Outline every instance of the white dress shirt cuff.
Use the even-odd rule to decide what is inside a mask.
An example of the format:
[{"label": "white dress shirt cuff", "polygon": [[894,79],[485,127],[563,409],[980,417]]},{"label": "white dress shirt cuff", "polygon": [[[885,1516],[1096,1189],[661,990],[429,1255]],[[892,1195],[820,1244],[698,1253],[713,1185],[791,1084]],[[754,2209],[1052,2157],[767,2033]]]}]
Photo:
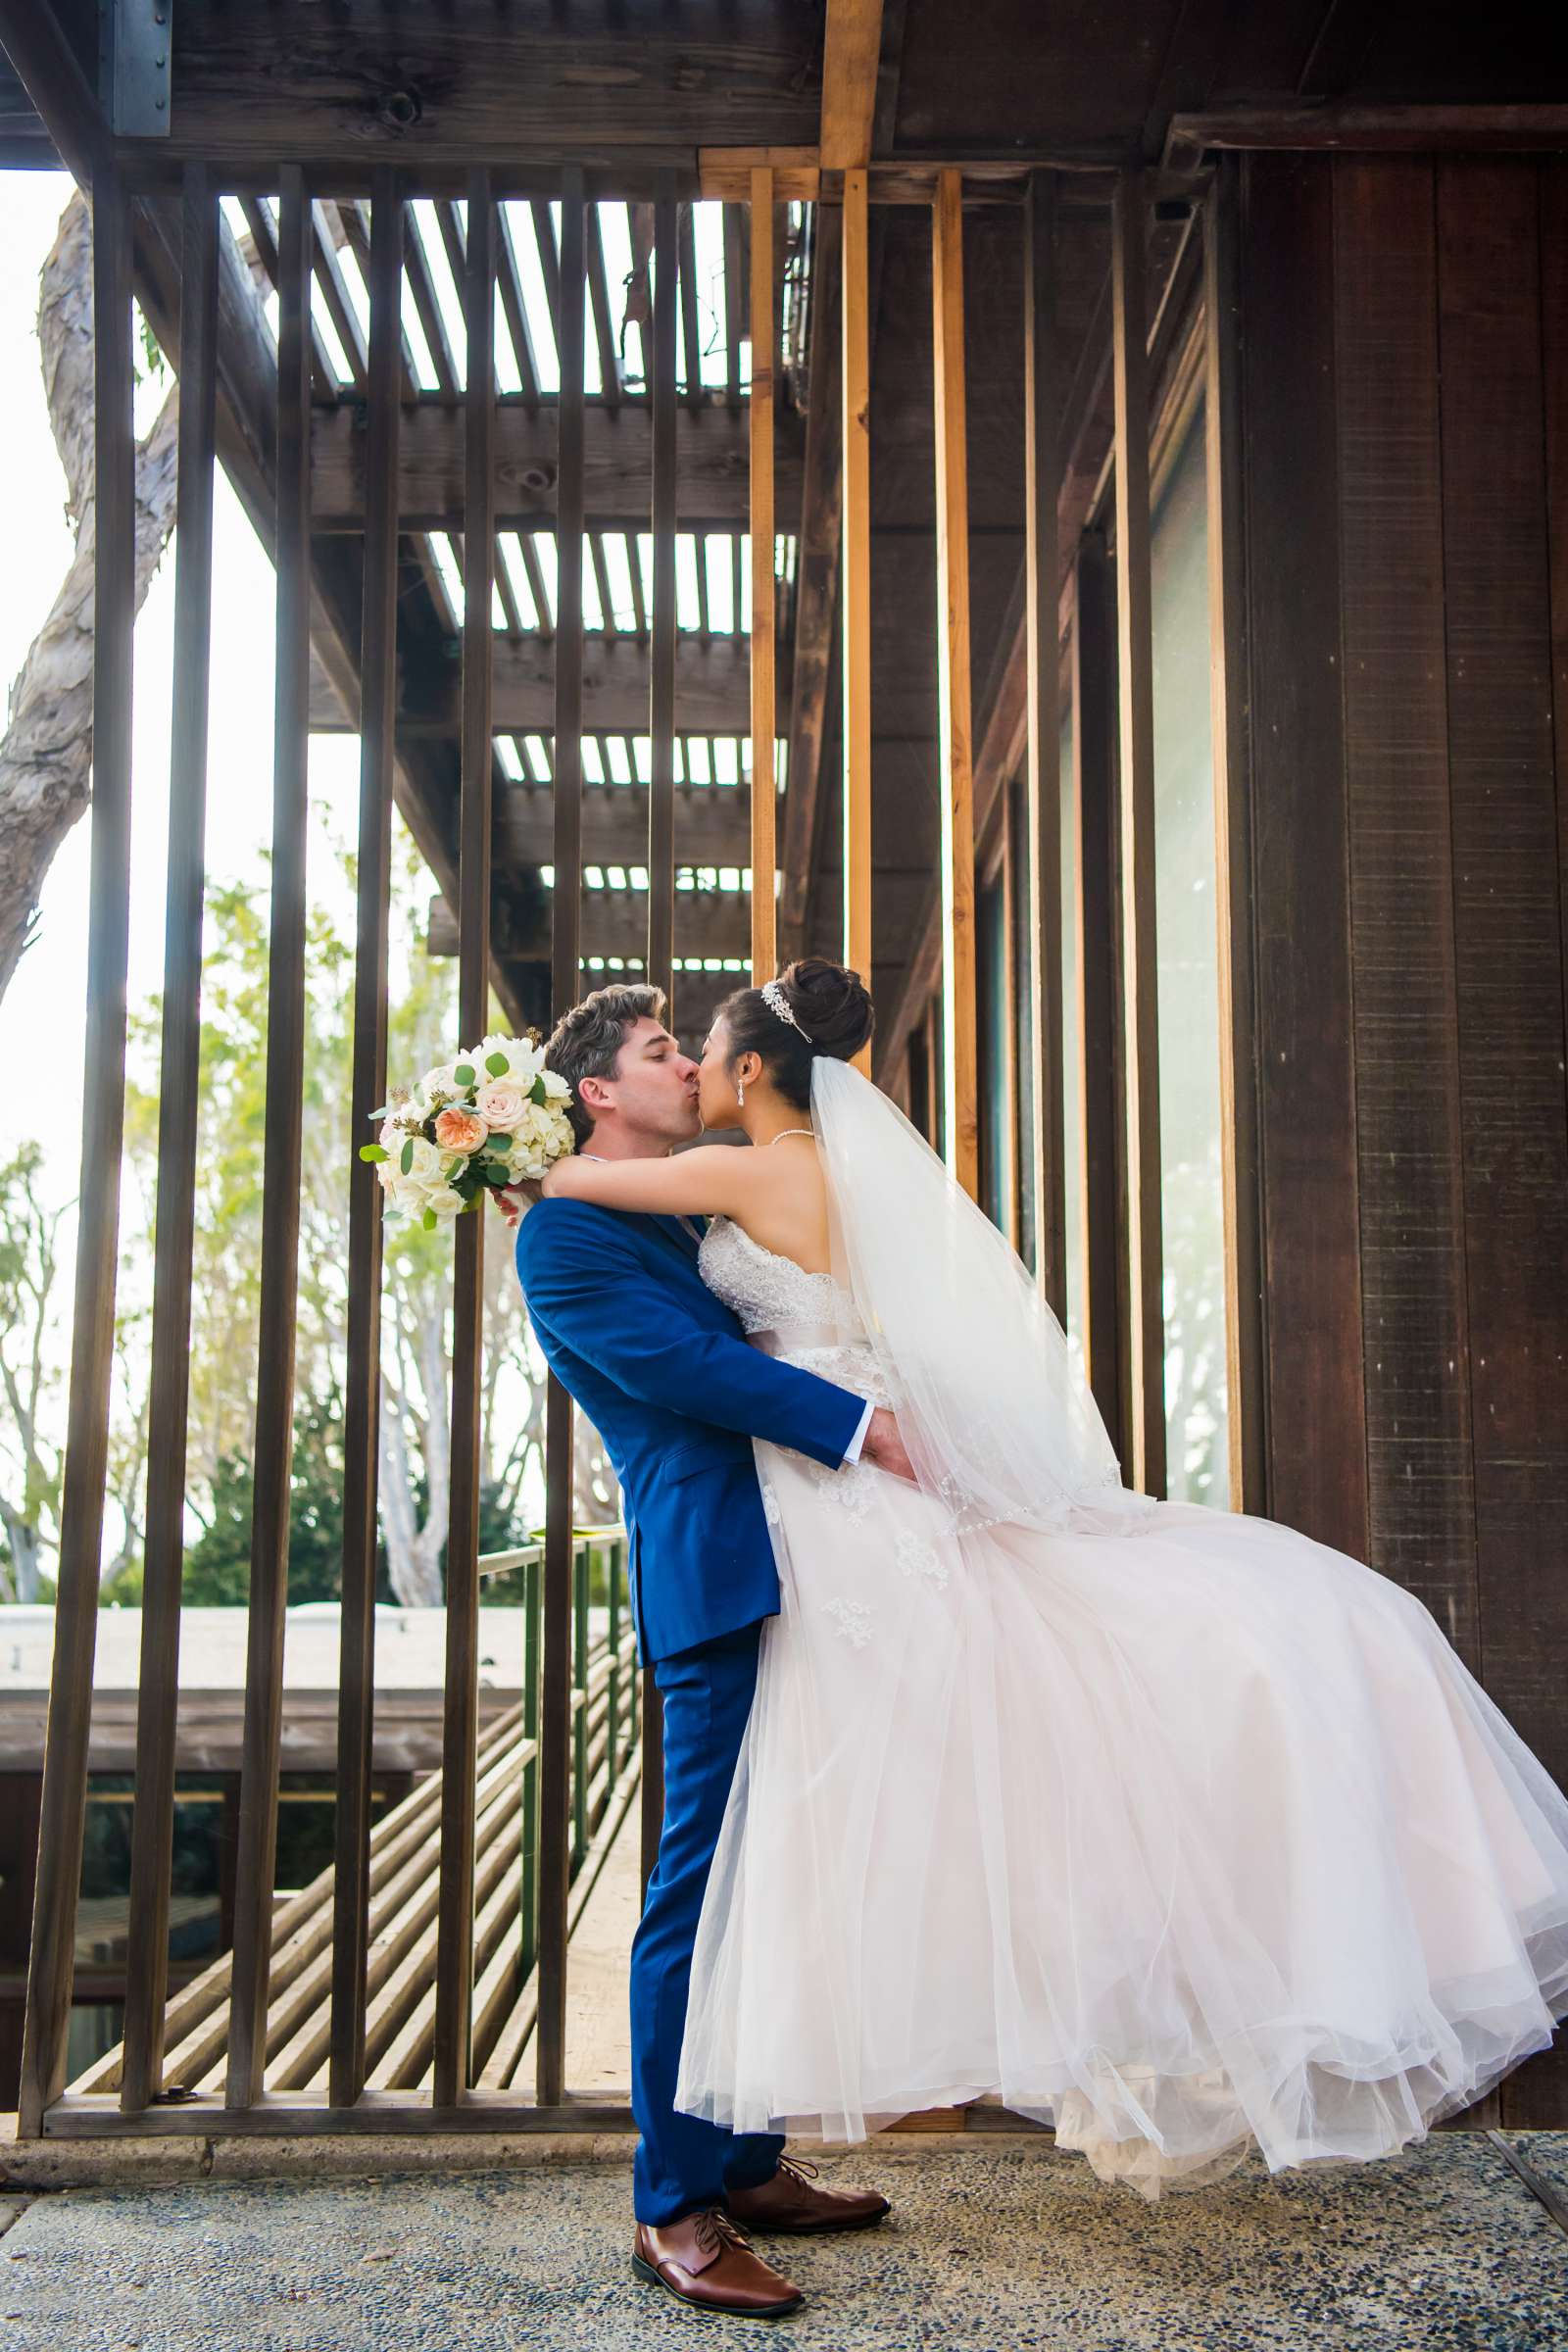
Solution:
[{"label": "white dress shirt cuff", "polygon": [[841,1467],[851,1466],[858,1462],[864,1441],[875,1407],[871,1400],[867,1400],[858,1426],[846,1449]]}]

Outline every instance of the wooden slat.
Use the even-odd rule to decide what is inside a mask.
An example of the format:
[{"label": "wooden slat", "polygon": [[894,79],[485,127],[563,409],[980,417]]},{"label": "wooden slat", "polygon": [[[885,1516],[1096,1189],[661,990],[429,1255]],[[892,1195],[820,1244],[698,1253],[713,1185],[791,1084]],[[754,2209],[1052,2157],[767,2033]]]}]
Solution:
[{"label": "wooden slat", "polygon": [[[752,985],[760,987],[777,969],[776,904],[776,635],[773,480],[777,329],[775,322],[773,186],[771,173],[764,169],[753,173],[751,196],[751,319],[752,368],[750,401],[752,629],[750,642],[752,779],[751,911]],[[738,266],[739,229],[731,240]],[[738,317],[738,288],[733,306]]]},{"label": "wooden slat", "polygon": [[701,369],[702,338],[696,275],[694,225],[690,204],[679,207],[677,222],[677,272],[679,288],[679,319],[687,404],[694,409],[700,408],[704,400]]},{"label": "wooden slat", "polygon": [[956,171],[943,171],[933,211],[933,339],[937,502],[938,635],[944,942],[943,989],[944,1018],[945,1149],[948,1167],[973,1199],[978,1188],[978,1130],[968,525],[961,179]]},{"label": "wooden slat", "polygon": [[1229,1488],[1231,1508],[1262,1516],[1267,1510],[1268,1418],[1264,1295],[1261,1266],[1261,1179],[1255,1049],[1255,916],[1252,884],[1253,807],[1247,679],[1248,661],[1238,193],[1239,167],[1221,159],[1203,222],[1205,372],[1204,414],[1211,660],[1210,700],[1216,828],[1216,908]]},{"label": "wooden slat", "polygon": [[[343,1557],[331,2070],[331,2103],[351,2107],[363,2089],[376,1547],[382,1208],[374,1168],[357,1158],[351,1157]],[[397,629],[398,547],[396,497],[400,409],[403,210],[398,175],[383,166],[375,173],[372,197],[367,514],[362,678],[362,746],[358,865],[351,1132],[358,1141],[370,1140],[369,1112],[386,1099],[387,961]]]},{"label": "wooden slat", "polygon": [[1130,1467],[1130,1444],[1124,1407],[1126,1351],[1122,1291],[1121,1127],[1118,1106],[1120,991],[1115,886],[1116,808],[1113,710],[1113,632],[1104,540],[1099,530],[1082,536],[1075,561],[1071,663],[1073,773],[1070,782],[1077,808],[1075,892],[1082,1032],[1068,1045],[1079,1060],[1083,1136],[1084,1292],[1081,1321],[1089,1384],[1126,1475]]},{"label": "wooden slat", "polygon": [[[508,210],[504,204],[499,208],[497,223],[498,274],[504,314],[516,362],[523,400],[532,409],[539,401],[538,366],[522,291],[514,234]],[[448,249],[452,255],[451,238],[462,234],[449,207],[442,207],[443,229],[452,221]],[[455,278],[461,275],[461,256],[452,262]]]},{"label": "wooden slat", "polygon": [[179,379],[178,499],[164,980],[142,1629],[128,1925],[122,2108],[134,2113],[160,2089],[172,1871],[181,1583],[184,1552],[185,1480],[198,1106],[216,399],[218,203],[205,167],[196,163],[184,172]]},{"label": "wooden slat", "polygon": [[[868,202],[865,171],[847,170],[844,184],[842,267],[842,562],[841,588],[844,777],[843,786],[844,961],[869,982],[871,971],[871,686]],[[869,1045],[857,1057],[858,1066],[869,1073]]]},{"label": "wooden slat", "polygon": [[1337,431],[1326,358],[1333,350],[1333,234],[1331,167],[1314,158],[1243,158],[1241,256],[1249,592],[1249,690],[1253,806],[1268,818],[1254,830],[1252,886],[1258,910],[1256,1027],[1265,1283],[1268,1304],[1269,1514],[1362,1559],[1369,1544],[1347,841],[1348,833],[1343,728]]},{"label": "wooden slat", "polygon": [[1133,1483],[1148,1494],[1164,1494],[1166,1471],[1154,865],[1153,729],[1145,181],[1135,169],[1119,181],[1113,216],[1112,306],[1115,434],[1116,588],[1120,727],[1120,850],[1127,1077],[1124,1102],[1132,1297],[1130,1372],[1133,1399]]},{"label": "wooden slat", "polygon": [[847,171],[869,163],[876,97],[884,0],[828,0],[823,55],[819,161],[823,171]]},{"label": "wooden slat", "polygon": [[1026,479],[1027,842],[1031,949],[1028,981],[1033,995],[1031,1133],[1021,1141],[1034,1211],[1037,1281],[1054,1313],[1064,1323],[1067,1311],[1063,1096],[1063,976],[1061,962],[1061,808],[1058,616],[1060,564],[1057,527],[1062,366],[1057,327],[1054,177],[1039,172],[1031,177],[1025,236],[1025,473]]},{"label": "wooden slat", "polygon": [[422,236],[413,205],[405,207],[405,242],[408,282],[444,401],[455,404],[458,396],[457,371],[444,318],[434,286]]},{"label": "wooden slat", "polygon": [[[556,683],[552,1011],[559,1019],[580,994],[583,657],[585,228],[582,172],[570,170],[564,175],[559,327],[561,354],[561,466],[558,536],[559,597]],[[566,1391],[551,1377],[546,1406],[546,1523],[538,1891],[538,1983],[536,2094],[542,2104],[560,2102],[564,2086],[571,1777],[570,1740],[573,1407]]]},{"label": "wooden slat", "polygon": [[275,560],[276,589],[272,849],[268,995],[268,1052],[253,1513],[244,1740],[234,1888],[234,1955],[228,2034],[227,2105],[246,2108],[262,2093],[272,1907],[291,1469],[304,1051],[308,720],[311,617],[309,465],[311,209],[302,172],[290,167],[281,174]]},{"label": "wooden slat", "polygon": [[586,246],[588,282],[602,385],[601,400],[610,413],[618,411],[621,401],[621,373],[617,337],[607,274],[599,209],[597,205],[590,205],[587,215]]},{"label": "wooden slat", "polygon": [[[440,1889],[433,2038],[435,2102],[453,2104],[468,2088],[473,1967],[475,1760],[478,1727],[478,1570],[486,1202],[460,1219],[455,1237],[450,1520],[447,1549]],[[488,172],[469,174],[464,285],[467,479],[464,541],[463,720],[460,812],[459,1043],[475,1046],[489,1028],[491,808],[494,756],[491,738],[492,589],[496,556],[491,512],[491,429],[494,414],[495,210]]]},{"label": "wooden slat", "polygon": [[95,437],[96,492],[93,805],[89,892],[82,1145],[66,1459],[55,1625],[19,2108],[19,2132],[35,2137],[65,2082],[84,1818],[114,1336],[124,1079],[131,763],[131,646],[134,610],[134,453],[130,350],[131,236],[128,199],[107,167],[94,182]]}]

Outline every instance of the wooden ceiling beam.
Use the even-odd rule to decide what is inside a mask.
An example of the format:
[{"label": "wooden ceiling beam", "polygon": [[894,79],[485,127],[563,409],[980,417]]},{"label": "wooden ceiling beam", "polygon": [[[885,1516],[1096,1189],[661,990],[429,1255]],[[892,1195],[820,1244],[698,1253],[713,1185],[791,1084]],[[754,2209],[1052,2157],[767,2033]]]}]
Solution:
[{"label": "wooden ceiling beam", "polygon": [[[749,427],[744,409],[735,412],[721,398],[698,408],[681,405],[677,424],[677,527],[745,530],[749,520]],[[595,402],[585,411],[585,474],[589,526],[646,531],[652,481],[652,428],[648,403],[626,402],[613,412]],[[462,530],[465,427],[461,410],[427,399],[406,409],[400,438],[400,519],[403,530]],[[556,509],[558,422],[555,406],[500,405],[494,423],[496,523],[502,530],[552,526]],[[314,411],[312,442],[313,528],[318,532],[359,532],[364,525],[366,440],[354,402]],[[792,513],[802,497],[806,429],[799,416],[780,414],[777,434],[777,493],[782,511]]]},{"label": "wooden ceiling beam", "polygon": [[[702,638],[683,632],[676,646],[676,710],[683,734],[745,736],[749,727],[749,640],[737,635]],[[595,632],[584,638],[584,730],[590,734],[647,734],[651,659],[646,641]],[[555,638],[528,631],[514,639],[497,633],[493,644],[492,723],[495,734],[551,734],[555,725],[554,699]],[[456,735],[460,709],[460,680],[455,661],[442,675],[406,676],[401,684],[397,721],[399,736]],[[311,721],[314,732],[357,732],[357,697],[346,703],[336,682],[319,669],[313,679]],[[787,675],[780,689],[787,696]]]},{"label": "wooden ceiling beam", "polygon": [[1173,116],[1165,145],[1164,168],[1172,172],[1194,169],[1207,151],[1218,149],[1262,149],[1324,152],[1427,153],[1456,148],[1492,152],[1550,150],[1568,145],[1568,104],[1454,104],[1383,106],[1335,102],[1280,106],[1249,105]]},{"label": "wooden ceiling beam", "polygon": [[[748,954],[750,942],[750,893],[742,891],[677,890],[674,895],[674,953],[678,956],[699,955],[736,957]],[[647,946],[648,892],[629,889],[584,890],[579,901],[580,955],[643,958]],[[496,909],[497,953],[510,960],[538,960],[550,956],[552,935],[551,893],[541,893],[539,901],[515,925],[509,923],[503,907]],[[458,923],[449,901],[443,896],[431,900],[426,936],[427,953],[435,956],[454,956],[458,951]],[[746,974],[736,973],[731,985],[745,985]]]},{"label": "wooden ceiling beam", "polygon": [[[678,863],[744,868],[749,863],[751,840],[750,789],[712,786],[676,791],[675,837]],[[585,864],[646,867],[648,855],[648,787],[584,784],[581,856]],[[552,787],[511,784],[497,791],[497,861],[513,868],[535,868],[554,864]]]},{"label": "wooden ceiling beam", "polygon": [[[268,165],[353,155],[366,175],[375,163],[392,161],[416,175],[436,162],[456,168],[529,156],[601,161],[615,148],[685,150],[685,163],[721,119],[741,141],[808,141],[816,131],[817,99],[811,71],[819,19],[813,9],[687,0],[678,8],[583,12],[545,0],[514,0],[510,7],[403,7],[390,16],[384,0],[337,0],[331,9],[234,8],[230,0],[179,0],[169,137],[158,143],[177,159],[191,152],[254,157]],[[35,0],[16,0],[19,15]]]}]

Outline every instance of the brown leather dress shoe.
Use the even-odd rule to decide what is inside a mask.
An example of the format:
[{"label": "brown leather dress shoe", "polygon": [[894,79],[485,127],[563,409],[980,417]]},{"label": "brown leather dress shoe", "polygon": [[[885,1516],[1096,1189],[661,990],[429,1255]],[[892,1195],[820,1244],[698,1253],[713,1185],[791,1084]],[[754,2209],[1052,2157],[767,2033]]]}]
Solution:
[{"label": "brown leather dress shoe", "polygon": [[726,2191],[725,2204],[730,2216],[746,2228],[760,2231],[806,2232],[853,2230],[876,2226],[891,2210],[888,2198],[873,2190],[846,2189],[817,2184],[817,2167],[781,2157],[772,2179],[757,2186]]},{"label": "brown leather dress shoe", "polygon": [[646,2282],[662,2285],[676,2298],[700,2309],[744,2317],[776,2318],[797,2310],[805,2300],[802,2290],[766,2264],[754,2250],[725,2211],[715,2208],[697,2211],[664,2226],[636,2225],[632,2269]]}]

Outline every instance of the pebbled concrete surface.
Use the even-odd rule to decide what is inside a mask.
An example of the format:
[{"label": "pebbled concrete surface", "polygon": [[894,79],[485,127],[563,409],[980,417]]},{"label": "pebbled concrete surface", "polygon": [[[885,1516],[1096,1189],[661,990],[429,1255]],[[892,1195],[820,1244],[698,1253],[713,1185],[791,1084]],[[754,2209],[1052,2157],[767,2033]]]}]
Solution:
[{"label": "pebbled concrete surface", "polygon": [[[1568,2237],[1482,2134],[1440,2134],[1385,2163],[1268,2178],[1262,2168],[1154,2207],[1097,2182],[1082,2160],[1040,2145],[893,2151],[884,2144],[828,2159],[823,2171],[884,2184],[896,2207],[887,2225],[858,2236],[771,2241],[771,2251],[811,2298],[796,2319],[776,2324],[790,2343],[834,2352],[942,2345],[944,2352],[1005,2352],[1043,2346],[1095,2352],[1568,2352]],[[757,2323],[701,2322],[628,2274],[629,2167],[600,2161],[454,2176],[184,2180],[174,2184],[69,2189],[28,2199],[0,2238],[0,2352],[554,2352],[554,2347],[662,2347],[700,2324],[714,2347],[766,2335]],[[1568,2134],[1513,2134],[1544,2177],[1568,2180]]]}]

